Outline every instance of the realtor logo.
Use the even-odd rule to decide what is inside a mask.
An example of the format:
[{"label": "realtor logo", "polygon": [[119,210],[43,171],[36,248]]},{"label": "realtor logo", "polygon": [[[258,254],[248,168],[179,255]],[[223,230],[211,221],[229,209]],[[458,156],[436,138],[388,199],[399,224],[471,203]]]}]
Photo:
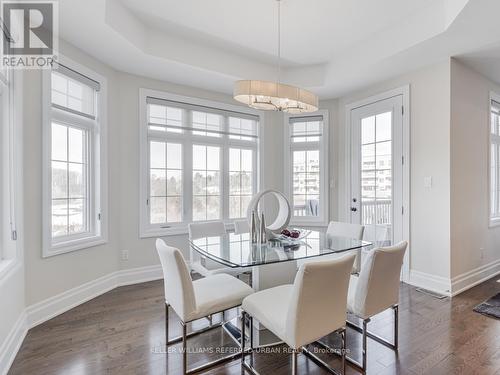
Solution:
[{"label": "realtor logo", "polygon": [[2,66],[23,69],[50,68],[56,59],[57,46],[58,16],[57,7],[58,5],[56,1],[40,1],[4,0],[1,3],[2,35]]}]

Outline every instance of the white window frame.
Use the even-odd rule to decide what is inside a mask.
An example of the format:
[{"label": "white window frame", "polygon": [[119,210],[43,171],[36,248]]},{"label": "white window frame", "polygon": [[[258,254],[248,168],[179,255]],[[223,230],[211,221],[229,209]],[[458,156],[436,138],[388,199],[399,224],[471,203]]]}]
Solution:
[{"label": "white window frame", "polygon": [[[140,183],[139,202],[140,219],[139,224],[140,238],[188,234],[188,225],[192,220],[192,211],[188,208],[192,206],[192,144],[214,146],[219,146],[221,150],[220,155],[221,187],[220,191],[221,201],[221,219],[230,229],[235,219],[229,219],[229,209],[228,205],[229,197],[229,147],[254,149],[253,170],[256,178],[253,179],[253,188],[256,193],[262,184],[263,175],[261,165],[263,138],[262,140],[263,117],[261,112],[250,108],[202,99],[184,96],[145,88],[140,88],[139,93],[140,140],[140,170],[139,179]],[[148,97],[189,104],[195,106],[214,108],[223,111],[229,111],[253,115],[259,118],[257,131],[258,137],[254,143],[230,138],[226,136],[214,137],[191,134],[188,130],[182,133],[166,132],[158,132],[159,139],[168,142],[175,142],[182,143],[183,147],[182,173],[183,177],[183,192],[182,201],[184,221],[180,223],[164,224],[150,224],[148,200],[149,196],[149,142],[152,138],[148,129],[147,101]]]},{"label": "white window frame", "polygon": [[[488,210],[489,226],[492,227],[500,226],[500,211],[495,213],[491,212],[492,195],[491,188],[492,180],[491,167],[492,166],[491,153],[493,144],[500,145],[500,135],[496,135],[491,132],[492,108],[492,100],[500,104],[500,94],[491,91],[489,96],[488,113]],[[496,174],[497,180],[495,183],[496,187],[495,191],[498,192],[500,185],[500,155],[497,155],[497,172]],[[498,204],[498,199],[500,199],[500,194],[496,193],[497,195],[497,206]]]},{"label": "white window frame", "polygon": [[[99,83],[100,89],[97,95],[95,120],[88,119],[57,108],[52,108],[51,91],[51,69],[43,70],[43,87],[42,91],[43,115],[43,209],[43,245],[42,256],[47,257],[92,247],[106,243],[108,238],[108,218],[107,149],[107,82],[106,78],[92,70],[59,54],[59,62],[71,69]],[[90,147],[89,174],[89,186],[88,191],[90,200],[89,225],[90,233],[70,235],[53,240],[51,232],[51,132],[53,118],[56,122],[88,130]]]},{"label": "white window frame", "polygon": [[322,135],[319,142],[320,162],[320,211],[319,216],[293,216],[293,206],[292,209],[292,218],[289,224],[299,226],[308,226],[323,227],[328,225],[329,219],[329,110],[319,110],[312,113],[292,115],[285,113],[284,120],[284,178],[284,187],[285,193],[290,201],[293,202],[293,188],[292,153],[294,150],[317,149],[316,142],[309,144],[306,142],[295,145],[291,142],[290,119],[298,117],[323,116],[323,124]]},{"label": "white window frame", "polygon": [[21,163],[22,151],[22,73],[9,69],[0,70],[1,101],[0,105],[1,109],[0,148],[1,152],[0,167],[0,280],[7,276],[12,269],[22,262],[17,222],[18,218],[22,222],[22,205],[18,204],[18,192],[22,190],[22,167]]}]

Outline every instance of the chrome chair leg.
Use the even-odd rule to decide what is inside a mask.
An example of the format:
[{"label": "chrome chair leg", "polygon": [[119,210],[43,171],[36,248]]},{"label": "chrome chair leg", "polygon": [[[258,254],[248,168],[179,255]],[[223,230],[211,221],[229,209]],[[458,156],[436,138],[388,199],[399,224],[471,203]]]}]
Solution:
[{"label": "chrome chair leg", "polygon": [[253,322],[253,317],[250,316],[249,322],[250,336],[250,361],[252,368],[254,364],[253,361],[253,355],[254,341]]},{"label": "chrome chair leg", "polygon": [[366,371],[367,357],[367,326],[370,320],[371,319],[365,319],[364,321],[363,319],[362,348],[362,368],[364,372]]},{"label": "chrome chair leg", "polygon": [[399,323],[399,310],[398,305],[394,305],[396,306],[393,306],[394,316],[394,350],[398,351],[398,335],[399,327],[398,329]]},{"label": "chrome chair leg", "polygon": [[[168,356],[168,346],[181,342],[182,360],[182,367],[183,375],[187,375],[202,372],[240,357],[242,353],[236,352],[204,364],[192,369],[188,370],[187,359],[188,350],[187,349],[187,340],[190,338],[212,330],[221,327],[223,323],[218,323],[196,331],[188,333],[187,330],[187,325],[193,321],[183,322],[182,320],[180,323],[182,327],[182,335],[176,338],[169,340],[169,330],[168,326],[169,314],[169,306],[167,303],[165,311],[166,315],[165,317],[166,329],[166,353]],[[168,359],[167,361],[167,367],[168,365]],[[168,374],[168,367],[167,372]]]},{"label": "chrome chair leg", "polygon": [[396,351],[398,350],[399,322],[399,312],[398,305],[393,305],[392,309],[394,313],[394,331],[393,344],[383,338],[375,334],[368,331],[367,326],[370,321],[370,318],[363,320],[363,325],[364,326],[360,327],[348,321],[347,322],[347,326],[362,334],[363,351],[362,356],[362,363],[357,362],[351,358],[347,357],[348,361],[361,372],[366,372],[367,353],[367,338],[373,339],[375,341],[391,349]]},{"label": "chrome chair leg", "polygon": [[245,333],[246,319],[246,315],[247,315],[245,311],[242,311],[241,324],[241,335],[240,340],[241,360],[241,374],[245,374]]},{"label": "chrome chair leg", "polygon": [[183,368],[183,374],[186,375],[187,373],[187,327],[185,323],[181,323],[182,327],[182,348],[183,354],[182,352],[183,357],[182,362],[183,360],[182,370]]},{"label": "chrome chair leg", "polygon": [[341,333],[342,345],[341,349],[342,367],[342,374],[345,375],[346,373],[346,351],[347,333],[345,328]]},{"label": "chrome chair leg", "polygon": [[165,330],[166,346],[165,344],[166,353],[168,354],[169,336],[169,306],[166,302],[165,307]]},{"label": "chrome chair leg", "polygon": [[298,349],[294,349],[292,352],[292,370],[291,374],[294,375],[298,374],[297,373],[297,356],[299,351]]}]

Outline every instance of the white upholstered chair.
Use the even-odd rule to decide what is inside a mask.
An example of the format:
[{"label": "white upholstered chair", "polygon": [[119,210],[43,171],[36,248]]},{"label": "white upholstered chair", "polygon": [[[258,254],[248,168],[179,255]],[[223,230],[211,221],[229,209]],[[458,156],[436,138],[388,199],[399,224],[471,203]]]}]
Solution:
[{"label": "white upholstered chair", "polygon": [[250,232],[250,228],[247,220],[235,220],[234,223],[234,233],[237,234],[241,234],[248,233]]},{"label": "white upholstered chair", "polygon": [[[362,240],[365,228],[363,225],[358,224],[341,222],[331,221],[328,226],[326,234],[341,237],[351,238],[353,239]],[[359,273],[361,266],[361,254],[362,250],[360,249],[358,250],[354,250],[351,252],[356,254],[356,258],[354,262],[352,273]]]},{"label": "white upholstered chair", "polygon": [[203,222],[191,223],[188,225],[189,235],[190,239],[198,239],[204,237],[220,236],[226,234],[225,224],[221,221],[212,221],[208,222]]},{"label": "white upholstered chair", "polygon": [[386,246],[390,243],[390,235],[388,225],[367,225],[363,235],[363,239],[372,243],[377,247],[381,247]]},{"label": "white upholstered chair", "polygon": [[[362,355],[362,364],[358,363],[350,358],[347,359],[354,364],[362,371],[366,371],[366,361],[367,337],[371,338],[380,343],[394,350],[398,349],[398,309],[400,278],[401,270],[405,253],[408,243],[404,241],[394,246],[375,249],[370,251],[364,262],[359,276],[351,276],[348,297],[348,312],[363,320],[363,326],[359,327],[348,321],[348,326],[363,334]],[[391,307],[394,312],[394,342],[390,343],[384,339],[374,334],[367,331],[367,326],[373,316]]]},{"label": "white upholstered chair", "polygon": [[[192,281],[188,267],[179,249],[167,246],[163,240],[156,239],[156,248],[160,258],[164,276],[165,301],[166,305],[165,312],[166,346],[182,341],[183,365],[183,374],[197,372],[236,357],[238,353],[234,353],[227,357],[222,358],[189,371],[187,369],[187,361],[186,342],[188,338],[217,327],[221,325],[211,325],[205,329],[187,334],[187,323],[239,306],[244,298],[253,293],[253,289],[243,282],[232,276],[225,274],[215,275]],[[170,306],[178,316],[181,322],[183,332],[181,337],[174,339],[169,339],[168,319]]]},{"label": "white upholstered chair", "polygon": [[333,236],[337,236],[362,240],[365,228],[363,225],[350,223],[331,221],[328,226],[327,233]]},{"label": "white upholstered chair", "polygon": [[[201,255],[199,254],[190,246],[190,266],[192,270],[204,276],[206,276],[224,273],[237,276],[245,272],[243,269],[227,267],[209,259],[202,259]],[[205,237],[215,237],[225,235],[226,231],[224,223],[221,221],[191,223],[188,225],[189,235],[189,239],[193,240]]]},{"label": "white upholstered chair", "polygon": [[[328,235],[339,237],[350,238],[360,240],[362,240],[364,231],[364,227],[363,225],[340,222],[331,221],[328,226],[326,233]],[[315,259],[303,261],[302,264],[307,263],[313,261],[321,260],[323,261],[336,259],[346,254],[355,254],[356,256],[353,267],[352,273],[358,273],[360,269],[361,255],[361,249],[357,250],[354,250],[338,254],[334,254],[323,256],[319,259]]]},{"label": "white upholstered chair", "polygon": [[[328,368],[330,372],[334,370],[304,347],[333,332],[339,332],[342,336],[342,372],[345,370],[345,333],[347,294],[350,274],[354,259],[354,255],[346,255],[335,260],[327,261],[310,262],[301,266],[295,278],[294,284],[275,287],[252,294],[244,299],[242,305],[244,322],[250,317],[250,328],[254,317],[256,319],[293,349],[292,362],[292,374],[296,374],[297,364],[297,355],[300,350],[305,354]],[[245,361],[245,350],[242,357],[242,367],[254,373],[253,367]],[[253,350],[252,334],[250,335],[250,345]],[[325,287],[329,289],[325,294]],[[242,324],[243,330],[246,324]]]}]

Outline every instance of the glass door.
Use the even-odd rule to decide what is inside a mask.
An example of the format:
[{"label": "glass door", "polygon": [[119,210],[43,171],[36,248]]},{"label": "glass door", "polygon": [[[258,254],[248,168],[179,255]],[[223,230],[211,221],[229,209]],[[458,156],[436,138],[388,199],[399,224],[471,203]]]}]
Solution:
[{"label": "glass door", "polygon": [[377,246],[387,246],[402,240],[403,217],[402,204],[403,180],[402,167],[403,163],[402,144],[402,96],[400,95],[355,109],[351,113],[351,157],[351,193],[350,202],[351,222],[363,224],[365,228],[364,239],[373,243]]}]

